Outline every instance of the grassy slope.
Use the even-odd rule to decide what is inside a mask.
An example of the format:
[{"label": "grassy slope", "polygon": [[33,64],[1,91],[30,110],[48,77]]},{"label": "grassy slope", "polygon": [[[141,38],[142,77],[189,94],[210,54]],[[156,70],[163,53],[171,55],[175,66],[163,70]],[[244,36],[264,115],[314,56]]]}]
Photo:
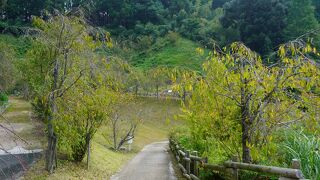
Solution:
[{"label": "grassy slope", "polygon": [[179,38],[176,43],[172,44],[172,43],[158,49],[157,47],[154,48],[150,51],[146,53],[139,55],[133,58],[135,59],[139,59],[139,61],[143,63],[136,65],[139,67],[141,67],[145,69],[156,66],[163,65],[171,67],[175,67],[180,66],[199,70],[203,61],[205,58],[201,56],[196,53],[196,48],[200,47],[201,46],[189,40],[183,38]]},{"label": "grassy slope", "polygon": [[122,166],[139,152],[144,146],[153,142],[160,141],[167,139],[169,129],[178,124],[180,122],[172,121],[168,121],[168,119],[173,119],[174,115],[180,112],[179,102],[168,100],[157,101],[156,99],[144,98],[140,98],[136,102],[125,105],[121,108],[120,113],[123,117],[128,118],[139,109],[143,110],[141,117],[143,117],[143,124],[139,126],[136,135],[133,146],[133,151],[130,153],[115,152],[110,149],[111,145],[106,142],[105,133],[109,131],[107,126],[100,128],[93,141],[92,146],[92,157],[89,170],[86,170],[85,166],[85,162],[78,164],[73,163],[69,161],[60,161],[56,173],[49,176],[44,170],[44,160],[39,163],[29,171],[25,178],[28,179],[52,179],[56,180],[73,179],[107,179],[118,171]]},{"label": "grassy slope", "polygon": [[133,66],[138,67],[145,70],[159,66],[178,67],[183,67],[192,69],[196,70],[200,70],[203,62],[206,59],[207,51],[206,51],[205,55],[200,55],[196,52],[196,48],[202,47],[201,45],[189,40],[182,37],[177,38],[175,43],[170,42],[166,37],[164,38],[158,38],[156,43],[150,47],[146,49],[138,50],[128,49],[124,49],[116,46],[110,50],[109,54],[129,61]]}]

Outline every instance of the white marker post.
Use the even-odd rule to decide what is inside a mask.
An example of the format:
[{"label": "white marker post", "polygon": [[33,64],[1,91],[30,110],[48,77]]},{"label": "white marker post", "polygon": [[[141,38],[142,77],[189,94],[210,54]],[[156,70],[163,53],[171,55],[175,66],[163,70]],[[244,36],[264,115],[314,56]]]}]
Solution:
[{"label": "white marker post", "polygon": [[134,137],[130,136],[127,138],[129,139],[127,143],[128,143],[128,150],[130,153],[131,149],[131,145],[133,142],[133,138]]}]

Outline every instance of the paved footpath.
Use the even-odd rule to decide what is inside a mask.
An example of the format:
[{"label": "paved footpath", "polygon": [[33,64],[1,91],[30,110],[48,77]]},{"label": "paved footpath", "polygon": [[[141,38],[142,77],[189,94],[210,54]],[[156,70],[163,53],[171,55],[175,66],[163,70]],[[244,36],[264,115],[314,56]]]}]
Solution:
[{"label": "paved footpath", "polygon": [[168,145],[168,141],[164,141],[166,142],[161,142],[155,143],[145,146],[143,150],[133,159],[117,174],[111,177],[111,180],[177,180],[173,167],[173,166],[168,149],[169,149]]}]

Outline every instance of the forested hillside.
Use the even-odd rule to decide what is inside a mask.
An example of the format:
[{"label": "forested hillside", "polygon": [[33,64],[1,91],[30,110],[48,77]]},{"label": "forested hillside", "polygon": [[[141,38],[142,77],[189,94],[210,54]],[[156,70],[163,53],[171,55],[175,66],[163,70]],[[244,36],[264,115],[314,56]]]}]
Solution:
[{"label": "forested hillside", "polygon": [[[166,140],[169,136],[182,146],[198,153],[206,162],[220,164],[233,158],[243,163],[276,166],[289,168],[292,159],[300,159],[302,172],[308,179],[320,179],[319,133],[320,129],[320,0],[1,0],[0,9],[0,128],[10,126],[19,127],[14,118],[10,119],[10,113],[24,114],[23,110],[13,109],[16,102],[32,108],[32,113],[20,119],[24,126],[32,121],[42,125],[37,133],[45,133],[47,138],[38,142],[47,152],[38,164],[26,174],[26,179],[76,179],[82,176],[88,179],[107,179],[146,145],[155,141]],[[239,179],[270,179],[269,174],[240,172]],[[200,168],[201,179],[226,178],[223,174]],[[2,144],[0,136],[0,150],[8,151]],[[38,139],[29,133],[26,138]],[[24,136],[10,131],[13,136]],[[132,138],[135,140],[131,149]]]},{"label": "forested hillside", "polygon": [[242,41],[251,48],[263,55],[267,55],[274,51],[279,44],[292,40],[310,31],[310,30],[319,28],[319,2],[316,0],[309,0],[305,1],[295,0],[286,1],[282,0],[274,2],[267,0],[232,0],[169,0],[133,0],[129,1],[119,0],[101,0],[97,1],[83,0],[37,1],[12,0],[3,2],[1,6],[2,21],[0,27],[1,32],[9,32],[16,35],[22,33],[18,27],[29,26],[31,22],[32,16],[40,16],[44,18],[55,11],[66,12],[71,13],[77,9],[82,7],[84,15],[92,25],[106,28],[120,42],[130,42],[135,44],[128,48],[133,48],[138,44],[142,48],[156,42],[159,37],[163,37],[170,31],[179,33],[184,37],[190,39],[203,45],[204,47],[211,48],[217,45],[223,46],[235,41]]}]

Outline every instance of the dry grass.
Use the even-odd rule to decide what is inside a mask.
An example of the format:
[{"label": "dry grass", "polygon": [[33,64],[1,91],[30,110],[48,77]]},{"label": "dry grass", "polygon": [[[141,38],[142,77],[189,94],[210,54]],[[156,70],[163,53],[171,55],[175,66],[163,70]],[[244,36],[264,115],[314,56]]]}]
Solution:
[{"label": "dry grass", "polygon": [[85,179],[108,179],[120,169],[125,164],[137,154],[144,146],[153,142],[160,141],[167,139],[169,130],[174,126],[180,123],[172,120],[174,115],[180,112],[179,102],[171,100],[163,100],[159,101],[155,99],[145,98],[138,98],[136,101],[121,107],[120,114],[125,118],[130,118],[138,110],[142,110],[143,123],[138,127],[133,146],[133,151],[129,153],[115,152],[111,150],[111,146],[107,141],[104,134],[110,130],[106,125],[100,129],[94,138],[92,145],[92,150],[90,166],[89,170],[86,170],[85,163],[76,163],[68,161],[59,161],[59,166],[55,173],[51,175],[47,174],[44,169],[44,164],[43,160],[30,170],[25,177],[25,179],[45,179],[62,180]]}]

